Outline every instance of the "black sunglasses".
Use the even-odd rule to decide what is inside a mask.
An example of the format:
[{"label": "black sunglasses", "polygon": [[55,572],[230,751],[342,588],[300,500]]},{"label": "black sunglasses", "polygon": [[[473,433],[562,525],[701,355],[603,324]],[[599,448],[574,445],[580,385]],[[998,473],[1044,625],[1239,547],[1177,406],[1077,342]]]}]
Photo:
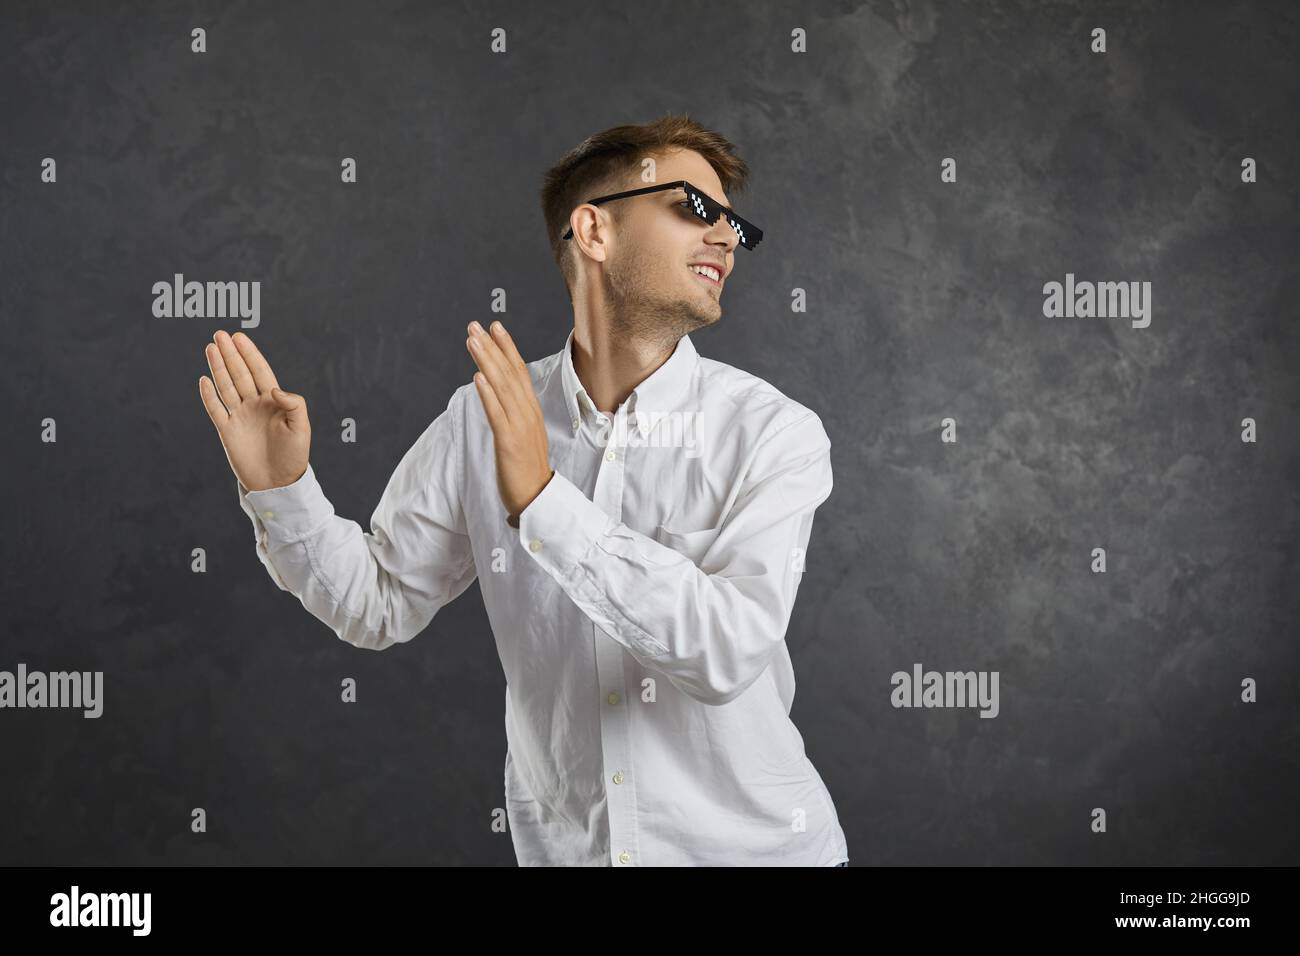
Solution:
[{"label": "black sunglasses", "polygon": [[[724,215],[736,233],[741,245],[752,251],[761,241],[764,232],[738,215],[728,207],[722,205],[688,182],[683,180],[622,192],[588,200],[587,204],[598,205],[614,200],[668,189],[681,188],[686,192],[688,208],[710,226],[716,222],[719,216]],[[571,226],[563,236],[564,241],[573,237]]]}]

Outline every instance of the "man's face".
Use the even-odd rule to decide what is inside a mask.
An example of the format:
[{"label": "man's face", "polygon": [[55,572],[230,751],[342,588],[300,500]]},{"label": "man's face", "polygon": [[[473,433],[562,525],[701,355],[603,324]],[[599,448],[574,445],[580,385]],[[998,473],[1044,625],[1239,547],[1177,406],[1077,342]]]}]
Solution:
[{"label": "man's face", "polygon": [[[623,205],[603,268],[604,292],[608,298],[612,328],[675,340],[684,334],[717,321],[721,316],[720,296],[734,263],[739,238],[723,216],[710,226],[690,210],[684,190],[677,188],[614,201]],[[687,180],[721,204],[730,205],[715,171],[703,157],[692,151],[682,151],[656,158],[656,182]],[[717,268],[718,279],[700,276],[697,263]],[[651,184],[636,182],[623,187],[629,189]]]}]

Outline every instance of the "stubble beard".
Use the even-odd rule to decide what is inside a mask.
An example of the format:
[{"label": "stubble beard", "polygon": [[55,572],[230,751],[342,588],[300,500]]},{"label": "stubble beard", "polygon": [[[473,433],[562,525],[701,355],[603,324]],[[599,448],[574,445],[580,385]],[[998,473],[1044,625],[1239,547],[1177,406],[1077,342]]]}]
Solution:
[{"label": "stubble beard", "polygon": [[704,288],[694,297],[662,286],[662,262],[633,261],[605,269],[611,331],[621,338],[651,342],[662,347],[674,344],[683,336],[718,321],[721,313],[717,300]]}]

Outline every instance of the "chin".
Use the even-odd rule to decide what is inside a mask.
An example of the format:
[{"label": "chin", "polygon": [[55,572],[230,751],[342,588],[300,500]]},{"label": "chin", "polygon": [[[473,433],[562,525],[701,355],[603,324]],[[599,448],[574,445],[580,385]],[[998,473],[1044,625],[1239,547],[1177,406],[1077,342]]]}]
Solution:
[{"label": "chin", "polygon": [[695,328],[701,328],[706,327],[720,321],[722,313],[720,307],[716,312],[702,315],[697,313],[694,317],[696,321]]}]

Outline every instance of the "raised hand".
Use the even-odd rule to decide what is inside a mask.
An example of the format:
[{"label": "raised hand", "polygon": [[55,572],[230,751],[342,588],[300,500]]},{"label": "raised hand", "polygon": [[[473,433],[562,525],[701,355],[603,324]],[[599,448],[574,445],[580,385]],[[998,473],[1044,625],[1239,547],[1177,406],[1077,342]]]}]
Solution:
[{"label": "raised hand", "polygon": [[232,337],[222,329],[204,351],[213,377],[202,376],[199,381],[200,397],[218,433],[234,474],[248,491],[258,491],[293,484],[304,474],[308,466],[311,430],[304,397],[281,390],[271,368],[249,337],[240,331]]},{"label": "raised hand", "polygon": [[549,446],[543,415],[526,365],[504,326],[499,321],[492,323],[490,336],[476,321],[468,324],[467,348],[481,371],[475,374],[474,382],[494,436],[496,467],[499,493],[508,515],[517,517],[548,483],[554,473],[549,464]]}]

